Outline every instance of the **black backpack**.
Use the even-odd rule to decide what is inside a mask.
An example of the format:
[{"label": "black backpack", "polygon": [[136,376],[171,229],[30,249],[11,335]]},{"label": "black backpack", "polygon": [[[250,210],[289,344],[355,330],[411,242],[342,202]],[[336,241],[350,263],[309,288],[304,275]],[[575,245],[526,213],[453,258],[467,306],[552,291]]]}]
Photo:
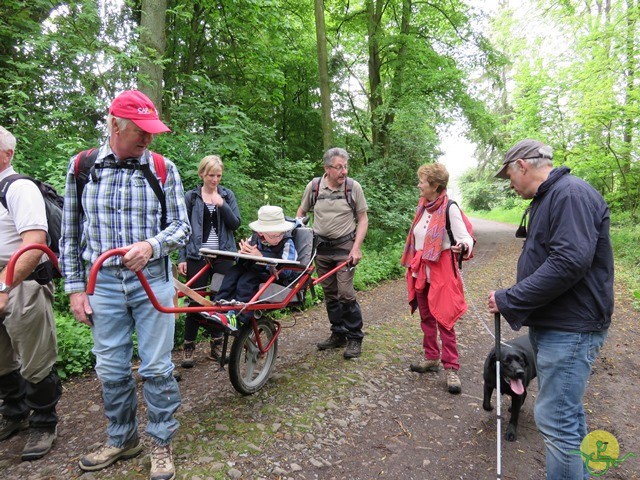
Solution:
[{"label": "black backpack", "polygon": [[[344,197],[351,209],[355,218],[357,218],[356,206],[353,197],[353,178],[347,177],[345,181],[345,192]],[[314,209],[313,208],[317,201],[326,198],[325,196],[320,196],[319,191],[321,179],[323,177],[315,177],[312,181],[311,197],[310,202],[310,209]],[[343,198],[341,195],[332,197],[332,198],[337,199]]]},{"label": "black backpack", "polygon": [[[45,205],[48,230],[48,245],[57,256],[60,255],[59,244],[61,232],[63,197],[57,193],[54,187],[29,176],[18,174],[14,174],[8,176],[0,182],[0,203],[8,210],[6,197],[6,193],[10,185],[15,181],[19,179],[28,179],[35,183],[39,189],[43,197]],[[27,279],[35,280],[42,284],[46,284],[53,278],[60,278],[61,276],[57,269],[53,268],[51,260],[38,265],[34,271]]]}]

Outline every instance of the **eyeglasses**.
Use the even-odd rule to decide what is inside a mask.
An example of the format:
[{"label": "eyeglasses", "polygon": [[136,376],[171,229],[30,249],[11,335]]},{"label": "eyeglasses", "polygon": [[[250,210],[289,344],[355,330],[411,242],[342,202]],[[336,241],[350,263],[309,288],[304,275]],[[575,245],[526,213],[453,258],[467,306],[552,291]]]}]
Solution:
[{"label": "eyeglasses", "polygon": [[265,236],[268,236],[272,238],[281,238],[284,236],[284,232],[263,232],[264,237]]},{"label": "eyeglasses", "polygon": [[348,170],[348,165],[344,164],[346,165],[339,165],[335,166],[331,165],[327,165],[328,168],[334,169],[338,171]]}]

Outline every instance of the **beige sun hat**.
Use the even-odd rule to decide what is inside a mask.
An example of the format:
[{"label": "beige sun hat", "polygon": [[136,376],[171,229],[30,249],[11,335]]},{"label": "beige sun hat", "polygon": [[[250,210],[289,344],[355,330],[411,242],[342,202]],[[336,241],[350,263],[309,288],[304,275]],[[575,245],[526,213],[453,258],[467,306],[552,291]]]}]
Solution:
[{"label": "beige sun hat", "polygon": [[249,226],[253,231],[260,232],[286,232],[292,230],[296,223],[292,222],[286,221],[282,208],[278,206],[273,206],[267,205],[261,207],[258,211],[258,220],[250,223]]}]

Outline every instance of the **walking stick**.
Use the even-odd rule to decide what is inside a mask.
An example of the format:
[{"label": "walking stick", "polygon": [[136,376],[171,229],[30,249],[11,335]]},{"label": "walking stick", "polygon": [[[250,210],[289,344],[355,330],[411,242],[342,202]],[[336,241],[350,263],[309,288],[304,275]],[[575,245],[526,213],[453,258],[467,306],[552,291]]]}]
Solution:
[{"label": "walking stick", "polygon": [[500,386],[501,382],[500,367],[500,362],[501,354],[500,350],[501,346],[500,320],[500,313],[495,313],[495,345],[496,367],[496,386],[497,422],[497,466],[496,471],[498,480],[501,480],[501,395]]}]

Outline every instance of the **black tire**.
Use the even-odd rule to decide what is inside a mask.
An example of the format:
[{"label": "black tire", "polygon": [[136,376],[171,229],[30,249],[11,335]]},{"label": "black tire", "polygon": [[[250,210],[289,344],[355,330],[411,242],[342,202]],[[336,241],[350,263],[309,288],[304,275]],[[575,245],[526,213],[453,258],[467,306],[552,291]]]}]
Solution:
[{"label": "black tire", "polygon": [[[269,379],[274,366],[277,355],[278,339],[275,340],[270,350],[264,354],[260,353],[255,342],[255,334],[251,322],[247,323],[239,331],[232,345],[228,367],[231,382],[235,389],[244,395],[250,395],[261,389]],[[275,335],[276,327],[272,321],[266,318],[256,320],[257,327],[263,347],[267,345]]]}]

